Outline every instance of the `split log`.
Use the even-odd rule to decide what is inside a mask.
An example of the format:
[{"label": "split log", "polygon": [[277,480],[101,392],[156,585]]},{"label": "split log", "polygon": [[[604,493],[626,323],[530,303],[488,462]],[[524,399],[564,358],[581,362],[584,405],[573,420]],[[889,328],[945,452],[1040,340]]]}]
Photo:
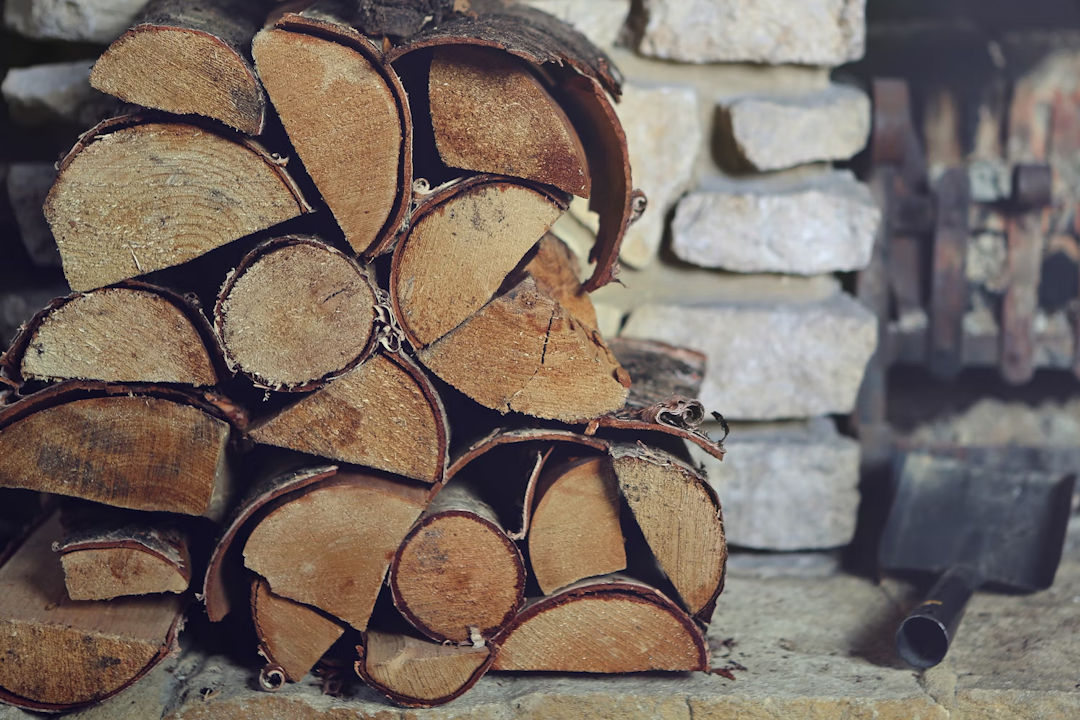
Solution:
[{"label": "split log", "polygon": [[22,488],[81,498],[125,508],[221,518],[232,486],[226,452],[231,429],[221,410],[183,391],[125,385],[106,385],[69,381],[38,392],[0,409],[0,487]]},{"label": "split log", "polygon": [[460,325],[489,302],[512,271],[566,209],[566,198],[539,187],[504,178],[480,176],[448,186],[432,193],[414,213],[409,233],[396,247],[391,278],[391,292],[397,317],[410,342],[417,348],[433,343]]},{"label": "split log", "polygon": [[299,682],[343,634],[345,629],[342,625],[307,606],[274,594],[264,579],[256,576],[251,585],[251,611],[255,629],[259,639],[259,653],[268,660],[260,675],[260,685],[267,690],[277,690],[286,682]]},{"label": "split log", "polygon": [[373,468],[428,483],[442,482],[446,469],[449,428],[442,402],[430,378],[404,353],[378,353],[329,384],[253,426],[248,434],[255,442],[295,450],[309,454]]},{"label": "split log", "polygon": [[379,49],[344,22],[289,13],[256,35],[251,49],[260,78],[299,156],[352,247],[367,258],[382,253],[402,223],[411,198],[412,176],[412,123],[406,95],[396,74],[383,61]]},{"label": "split log", "polygon": [[394,553],[428,503],[428,489],[377,475],[354,473],[339,473],[332,479],[304,489],[268,512],[251,531],[243,550],[246,566],[266,579],[276,594],[320,609],[359,630],[364,631]]},{"label": "split log", "polygon": [[141,283],[130,282],[123,285],[70,295],[53,301],[26,324],[2,360],[9,376],[18,380],[51,380],[80,379],[107,382],[169,383],[199,386],[217,385],[223,364],[220,349],[207,320],[190,301],[162,288]]},{"label": "split log", "polygon": [[219,0],[213,3],[202,0],[151,0],[139,15],[134,26],[112,43],[96,62],[90,77],[91,86],[127,102],[180,115],[195,114],[215,119],[249,135],[261,134],[265,124],[265,98],[248,56],[252,38],[265,20],[270,4],[262,0]]},{"label": "split log", "polygon": [[611,449],[612,462],[619,488],[661,569],[672,583],[689,612],[704,623],[709,622],[718,596],[723,588],[727,555],[727,550],[720,504],[716,494],[703,475],[675,457],[658,449],[648,448],[640,444],[614,444]]},{"label": "split log", "polygon": [[280,161],[254,142],[234,135],[164,117],[128,116],[103,122],[84,135],[60,165],[58,179],[47,197],[44,209],[62,257],[65,274],[73,290],[84,291],[186,262],[224,244],[311,211]]},{"label": "split log", "polygon": [[182,619],[183,599],[174,595],[121,599],[104,602],[74,602],[67,597],[62,570],[50,547],[61,531],[56,515],[38,527],[0,568],[0,700],[29,710],[55,712],[81,707],[110,697],[139,679],[166,656],[175,645],[175,637]]},{"label": "split log", "polygon": [[461,481],[442,487],[420,521],[405,538],[394,557],[390,572],[390,585],[395,606],[416,629],[437,642],[474,643],[496,635],[517,612],[524,599],[525,571],[520,552],[504,531],[491,507],[481,499],[473,487]]},{"label": "split log", "polygon": [[165,593],[184,593],[190,585],[192,564],[187,532],[174,523],[170,524],[150,518],[138,518],[134,512],[104,511],[99,507],[85,507],[73,512],[62,513],[63,537],[53,548],[59,555],[68,596],[73,600],[107,600],[119,597]]},{"label": "split log", "polygon": [[580,262],[575,254],[561,239],[550,233],[542,238],[536,247],[535,253],[524,269],[533,279],[540,290],[560,303],[579,321],[589,329],[598,330],[598,324],[596,311],[589,296],[580,284]]},{"label": "split log", "polygon": [[694,398],[699,396],[703,382],[706,364],[706,356],[698,351],[674,346],[657,341],[625,337],[608,339],[609,347],[630,375],[632,382],[626,408],[639,409],[657,405],[674,397]]},{"label": "split log", "polygon": [[548,594],[585,578],[617,572],[626,569],[625,542],[619,519],[620,509],[617,482],[609,459],[605,457],[580,458],[553,468],[540,478],[537,493],[539,497],[528,533],[530,565],[542,592]]},{"label": "split log", "polygon": [[562,305],[539,289],[531,276],[527,275],[515,285],[492,300],[466,322],[434,343],[418,351],[418,357],[435,374],[483,406],[505,413],[512,411],[534,416],[571,422],[590,419],[621,407],[627,395],[628,378],[597,333],[581,323]]},{"label": "split log", "polygon": [[613,576],[607,580],[586,582],[569,587],[557,594],[540,599],[525,608],[495,641],[497,649],[492,670],[615,673],[651,671],[704,671],[710,666],[704,635],[684,611],[658,591],[642,583]]},{"label": "split log", "polygon": [[444,163],[453,168],[518,177],[554,186],[565,192],[587,198],[591,190],[585,151],[569,118],[526,63],[500,50],[471,46],[435,48],[430,68],[429,87],[430,112],[437,149]]},{"label": "split log", "polygon": [[430,707],[446,703],[458,697],[472,687],[491,665],[494,656],[493,647],[485,645],[481,647],[444,645],[401,634],[369,630],[364,635],[364,644],[356,648],[361,657],[354,663],[357,674],[370,686],[381,692],[394,702],[407,707]]},{"label": "split log", "polygon": [[267,241],[248,253],[222,286],[215,308],[215,325],[229,364],[250,377],[257,386],[278,390],[302,391],[313,388],[357,365],[371,351],[377,298],[375,289],[365,270],[344,254],[314,237],[290,236]]}]

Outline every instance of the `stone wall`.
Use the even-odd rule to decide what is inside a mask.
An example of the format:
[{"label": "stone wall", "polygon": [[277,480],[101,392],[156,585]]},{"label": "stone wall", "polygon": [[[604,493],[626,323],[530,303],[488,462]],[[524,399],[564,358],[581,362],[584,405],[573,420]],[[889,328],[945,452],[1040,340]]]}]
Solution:
[{"label": "stone wall", "polygon": [[[870,129],[869,99],[861,89],[834,80],[832,69],[862,56],[865,44],[863,0],[524,0],[570,22],[610,52],[627,79],[619,113],[628,135],[635,183],[650,199],[646,213],[629,231],[622,253],[624,286],[607,287],[595,296],[605,333],[655,338],[705,351],[710,356],[703,400],[738,424],[729,441],[729,460],[709,470],[724,499],[731,542],[749,548],[787,550],[830,548],[846,544],[854,532],[859,446],[837,432],[833,417],[849,413],[876,340],[875,318],[844,292],[838,275],[866,266],[880,215],[868,191],[848,171],[834,167],[863,149]],[[79,131],[110,111],[111,103],[86,85],[89,62],[128,23],[140,2],[91,0],[7,0],[0,44],[10,65],[2,86],[7,111],[0,150],[10,200],[0,214],[0,332],[6,341],[19,321],[45,298],[63,289],[56,256],[39,208],[52,176],[52,163]],[[559,223],[559,233],[578,249],[588,245],[595,220],[583,203]]]}]

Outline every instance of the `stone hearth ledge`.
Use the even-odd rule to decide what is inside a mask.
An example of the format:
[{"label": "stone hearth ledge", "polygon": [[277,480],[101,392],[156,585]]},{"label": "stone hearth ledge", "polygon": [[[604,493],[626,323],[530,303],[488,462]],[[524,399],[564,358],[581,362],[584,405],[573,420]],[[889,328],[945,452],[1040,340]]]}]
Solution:
[{"label": "stone hearth ledge", "polygon": [[[1080,557],[1074,555],[1063,564],[1052,590],[1027,597],[979,594],[972,601],[951,654],[944,664],[921,676],[895,661],[891,642],[897,619],[915,597],[909,585],[890,580],[881,585],[848,575],[809,579],[768,579],[732,578],[719,604],[710,638],[714,667],[731,669],[736,682],[714,675],[600,677],[488,675],[467,695],[441,708],[417,711],[393,708],[367,689],[354,684],[341,699],[322,695],[312,677],[273,695],[253,689],[254,671],[226,659],[189,652],[157,669],[139,685],[98,707],[68,717],[77,720],[167,718],[171,720],[395,720],[399,719],[477,720],[605,718],[683,720],[743,720],[820,719],[933,720],[1029,718],[1061,720],[1080,717]],[[0,710],[0,720],[35,717],[7,707]]]}]

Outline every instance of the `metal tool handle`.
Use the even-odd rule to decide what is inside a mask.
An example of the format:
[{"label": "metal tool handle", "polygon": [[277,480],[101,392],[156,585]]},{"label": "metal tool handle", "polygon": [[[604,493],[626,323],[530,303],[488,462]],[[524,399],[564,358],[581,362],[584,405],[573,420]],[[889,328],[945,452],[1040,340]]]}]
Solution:
[{"label": "metal tool handle", "polygon": [[930,591],[925,601],[909,613],[898,629],[896,636],[897,649],[901,657],[910,665],[920,668],[928,668],[937,665],[946,655],[951,641],[963,615],[966,604],[979,583],[978,575],[973,569],[963,566],[950,568],[942,575]]}]

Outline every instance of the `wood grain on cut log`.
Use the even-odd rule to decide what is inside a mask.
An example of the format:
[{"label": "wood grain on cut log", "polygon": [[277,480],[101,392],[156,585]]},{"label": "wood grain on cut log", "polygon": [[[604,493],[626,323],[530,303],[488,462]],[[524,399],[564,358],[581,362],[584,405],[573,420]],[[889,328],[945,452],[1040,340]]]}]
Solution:
[{"label": "wood grain on cut log", "polygon": [[221,518],[231,485],[226,451],[230,433],[230,423],[214,415],[191,396],[134,386],[102,386],[85,390],[85,385],[68,382],[29,396],[0,410],[0,487],[23,488],[86,499],[120,507]]},{"label": "wood grain on cut log", "polygon": [[702,633],[685,612],[658,591],[644,584],[615,576],[610,579],[581,583],[528,605],[495,641],[497,648],[493,670],[616,673],[651,671],[696,671],[709,669],[708,652]]},{"label": "wood grain on cut log", "polygon": [[267,241],[248,254],[224,284],[215,308],[215,326],[229,362],[261,386],[281,390],[305,390],[339,374],[360,362],[371,349],[377,297],[366,272],[343,253],[312,237],[291,236]]},{"label": "wood grain on cut log", "polygon": [[365,628],[394,553],[428,503],[428,489],[384,477],[355,473],[338,473],[333,480],[309,487],[268,512],[253,529],[244,547],[245,565],[268,580],[273,593],[316,607],[361,631]]},{"label": "wood grain on cut log", "polygon": [[164,593],[181,593],[187,590],[191,581],[192,562],[188,544],[188,534],[177,526],[157,523],[126,511],[103,512],[98,506],[91,506],[72,513],[63,514],[64,536],[54,548],[59,555],[68,596],[73,600],[106,600],[118,597]]},{"label": "wood grain on cut log", "polygon": [[585,578],[626,570],[625,541],[621,527],[618,488],[608,457],[587,457],[550,468],[540,478],[537,491],[538,498],[528,533],[530,565],[540,588],[546,595]]},{"label": "wood grain on cut log", "polygon": [[467,321],[434,343],[418,351],[418,357],[434,373],[483,406],[505,413],[513,411],[537,417],[567,421],[587,420],[622,407],[627,395],[629,380],[598,334],[580,322],[563,306],[538,288],[531,276],[526,275],[517,284],[494,298]]},{"label": "wood grain on cut log", "polygon": [[91,86],[126,102],[176,114],[195,114],[213,118],[250,135],[261,134],[265,123],[265,98],[248,55],[252,38],[266,18],[268,4],[262,0],[222,0],[212,3],[199,0],[151,0],[136,20],[136,24],[111,44],[96,62],[90,77]]},{"label": "wood grain on cut log", "polygon": [[494,657],[493,648],[487,645],[479,647],[444,645],[402,634],[368,630],[364,636],[364,645],[357,647],[360,657],[355,664],[356,673],[370,686],[383,693],[397,704],[409,707],[430,707],[448,702],[466,692],[489,668]]},{"label": "wood grain on cut log", "polygon": [[708,622],[723,586],[727,556],[727,550],[720,504],[715,492],[700,473],[668,453],[640,445],[614,444],[611,450],[612,461],[619,488],[661,569],[673,584],[690,613],[704,622]]},{"label": "wood grain on cut log", "polygon": [[569,118],[525,62],[502,51],[483,47],[458,46],[435,48],[429,78],[430,113],[438,152],[445,164],[453,168],[518,177],[554,186],[568,193],[587,198],[591,190],[585,151]]},{"label": "wood grain on cut log", "polygon": [[549,233],[537,245],[535,254],[524,269],[536,282],[538,289],[550,296],[564,306],[575,318],[587,327],[596,330],[598,326],[596,311],[589,296],[583,289],[579,280],[580,262],[571,249],[561,239]]},{"label": "wood grain on cut log", "polygon": [[287,14],[272,28],[258,32],[251,47],[260,78],[298,154],[351,245],[358,252],[370,257],[381,252],[400,226],[411,195],[411,118],[402,84],[370,41],[345,24]]},{"label": "wood grain on cut log", "polygon": [[469,485],[458,481],[442,488],[418,524],[409,533],[395,555],[390,574],[390,585],[395,606],[411,624],[433,640],[462,644],[494,636],[515,615],[524,599],[525,571],[520,552],[501,527],[494,512]]},{"label": "wood grain on cut log", "polygon": [[251,584],[251,611],[260,651],[268,663],[260,676],[260,681],[266,689],[277,689],[280,685],[275,679],[275,669],[283,675],[283,680],[294,682],[301,680],[344,633],[345,628],[340,624],[309,607],[274,594],[264,578],[256,577]]},{"label": "wood grain on cut log", "polygon": [[38,527],[0,568],[0,700],[29,709],[55,712],[83,706],[112,696],[151,670],[173,646],[178,625],[182,618],[183,600],[174,595],[121,599],[104,602],[73,602],[66,595],[62,570],[50,547],[61,533],[56,515]]},{"label": "wood grain on cut log", "polygon": [[399,353],[379,353],[320,389],[262,421],[250,430],[249,435],[256,442],[295,450],[313,455],[370,467],[429,483],[441,482],[447,464],[448,424],[440,397],[426,374],[408,357]]},{"label": "wood grain on cut log", "polygon": [[44,210],[60,250],[66,277],[74,290],[84,291],[186,262],[224,244],[295,217],[310,210],[281,163],[256,144],[239,136],[166,118],[128,117],[106,121],[87,133],[61,163],[58,179],[46,199]]},{"label": "wood grain on cut log", "polygon": [[414,346],[419,347],[433,343],[460,325],[489,301],[512,271],[566,209],[566,199],[531,185],[492,176],[480,176],[451,186],[432,195],[414,214],[408,236],[401,241],[395,251],[391,280],[391,290],[399,322]]},{"label": "wood grain on cut log", "polygon": [[173,383],[197,386],[213,386],[219,381],[220,349],[205,317],[186,300],[164,289],[139,283],[75,294],[55,300],[28,322],[4,358],[10,375],[25,380],[46,380],[83,379],[110,382]]}]

